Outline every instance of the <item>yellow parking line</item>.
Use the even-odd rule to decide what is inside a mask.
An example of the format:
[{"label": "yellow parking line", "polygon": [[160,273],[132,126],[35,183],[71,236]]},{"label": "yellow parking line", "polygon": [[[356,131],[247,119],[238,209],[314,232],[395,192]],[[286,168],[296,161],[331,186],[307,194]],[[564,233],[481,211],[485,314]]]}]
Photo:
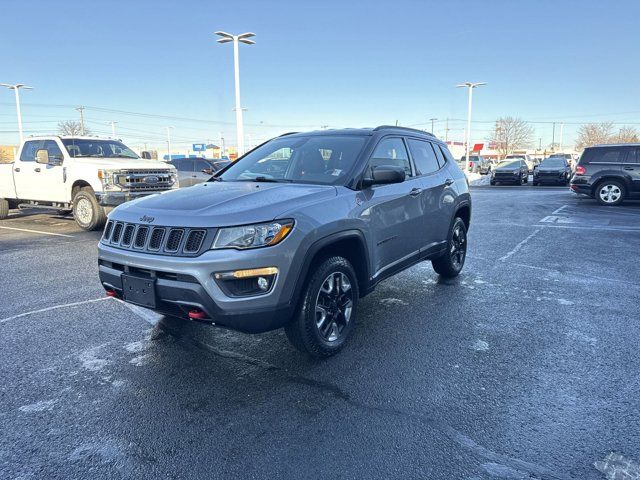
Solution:
[{"label": "yellow parking line", "polygon": [[71,235],[61,234],[57,233],[47,232],[35,230],[12,227],[0,226],[0,229],[3,229],[19,231],[33,233],[48,235],[64,237],[71,238],[75,238]]}]

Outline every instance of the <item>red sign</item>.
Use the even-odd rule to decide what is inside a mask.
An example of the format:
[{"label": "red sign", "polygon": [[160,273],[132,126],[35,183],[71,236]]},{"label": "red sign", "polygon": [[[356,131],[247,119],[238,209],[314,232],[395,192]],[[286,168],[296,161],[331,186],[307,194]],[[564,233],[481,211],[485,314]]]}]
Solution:
[{"label": "red sign", "polygon": [[481,151],[483,149],[484,145],[483,143],[477,143],[479,144],[474,144],[473,151],[476,152]]}]

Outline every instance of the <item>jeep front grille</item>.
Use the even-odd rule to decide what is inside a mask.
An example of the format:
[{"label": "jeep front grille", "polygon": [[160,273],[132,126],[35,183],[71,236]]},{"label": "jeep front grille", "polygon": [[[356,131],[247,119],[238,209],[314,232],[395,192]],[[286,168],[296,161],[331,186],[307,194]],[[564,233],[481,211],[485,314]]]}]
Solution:
[{"label": "jeep front grille", "polygon": [[215,229],[154,226],[109,220],[106,225],[104,234],[101,241],[102,243],[119,249],[134,250],[138,252],[160,255],[183,256],[195,257],[209,248],[216,233]]}]

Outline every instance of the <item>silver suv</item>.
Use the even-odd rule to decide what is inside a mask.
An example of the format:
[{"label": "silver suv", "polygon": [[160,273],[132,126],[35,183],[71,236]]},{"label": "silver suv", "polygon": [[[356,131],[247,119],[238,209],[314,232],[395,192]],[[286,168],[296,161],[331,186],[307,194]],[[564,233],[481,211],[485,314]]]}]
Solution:
[{"label": "silver suv", "polygon": [[445,277],[457,276],[464,264],[472,205],[467,181],[443,142],[424,132],[406,128],[383,126],[372,129],[350,129],[286,134],[262,144],[203,184],[126,203],[111,213],[99,246],[99,277],[108,295],[168,315],[205,322],[248,333],[262,332],[282,327],[295,347],[316,357],[330,356],[341,349],[354,329],[359,299],[372,292],[379,282],[421,261],[430,260],[436,272]]}]

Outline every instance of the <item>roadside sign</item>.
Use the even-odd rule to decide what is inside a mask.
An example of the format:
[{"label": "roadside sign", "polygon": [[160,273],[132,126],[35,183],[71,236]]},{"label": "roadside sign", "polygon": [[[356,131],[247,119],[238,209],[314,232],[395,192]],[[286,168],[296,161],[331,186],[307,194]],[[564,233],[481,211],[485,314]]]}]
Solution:
[{"label": "roadside sign", "polygon": [[206,151],[206,144],[202,143],[194,143],[192,146],[192,150],[197,152],[201,152]]}]

